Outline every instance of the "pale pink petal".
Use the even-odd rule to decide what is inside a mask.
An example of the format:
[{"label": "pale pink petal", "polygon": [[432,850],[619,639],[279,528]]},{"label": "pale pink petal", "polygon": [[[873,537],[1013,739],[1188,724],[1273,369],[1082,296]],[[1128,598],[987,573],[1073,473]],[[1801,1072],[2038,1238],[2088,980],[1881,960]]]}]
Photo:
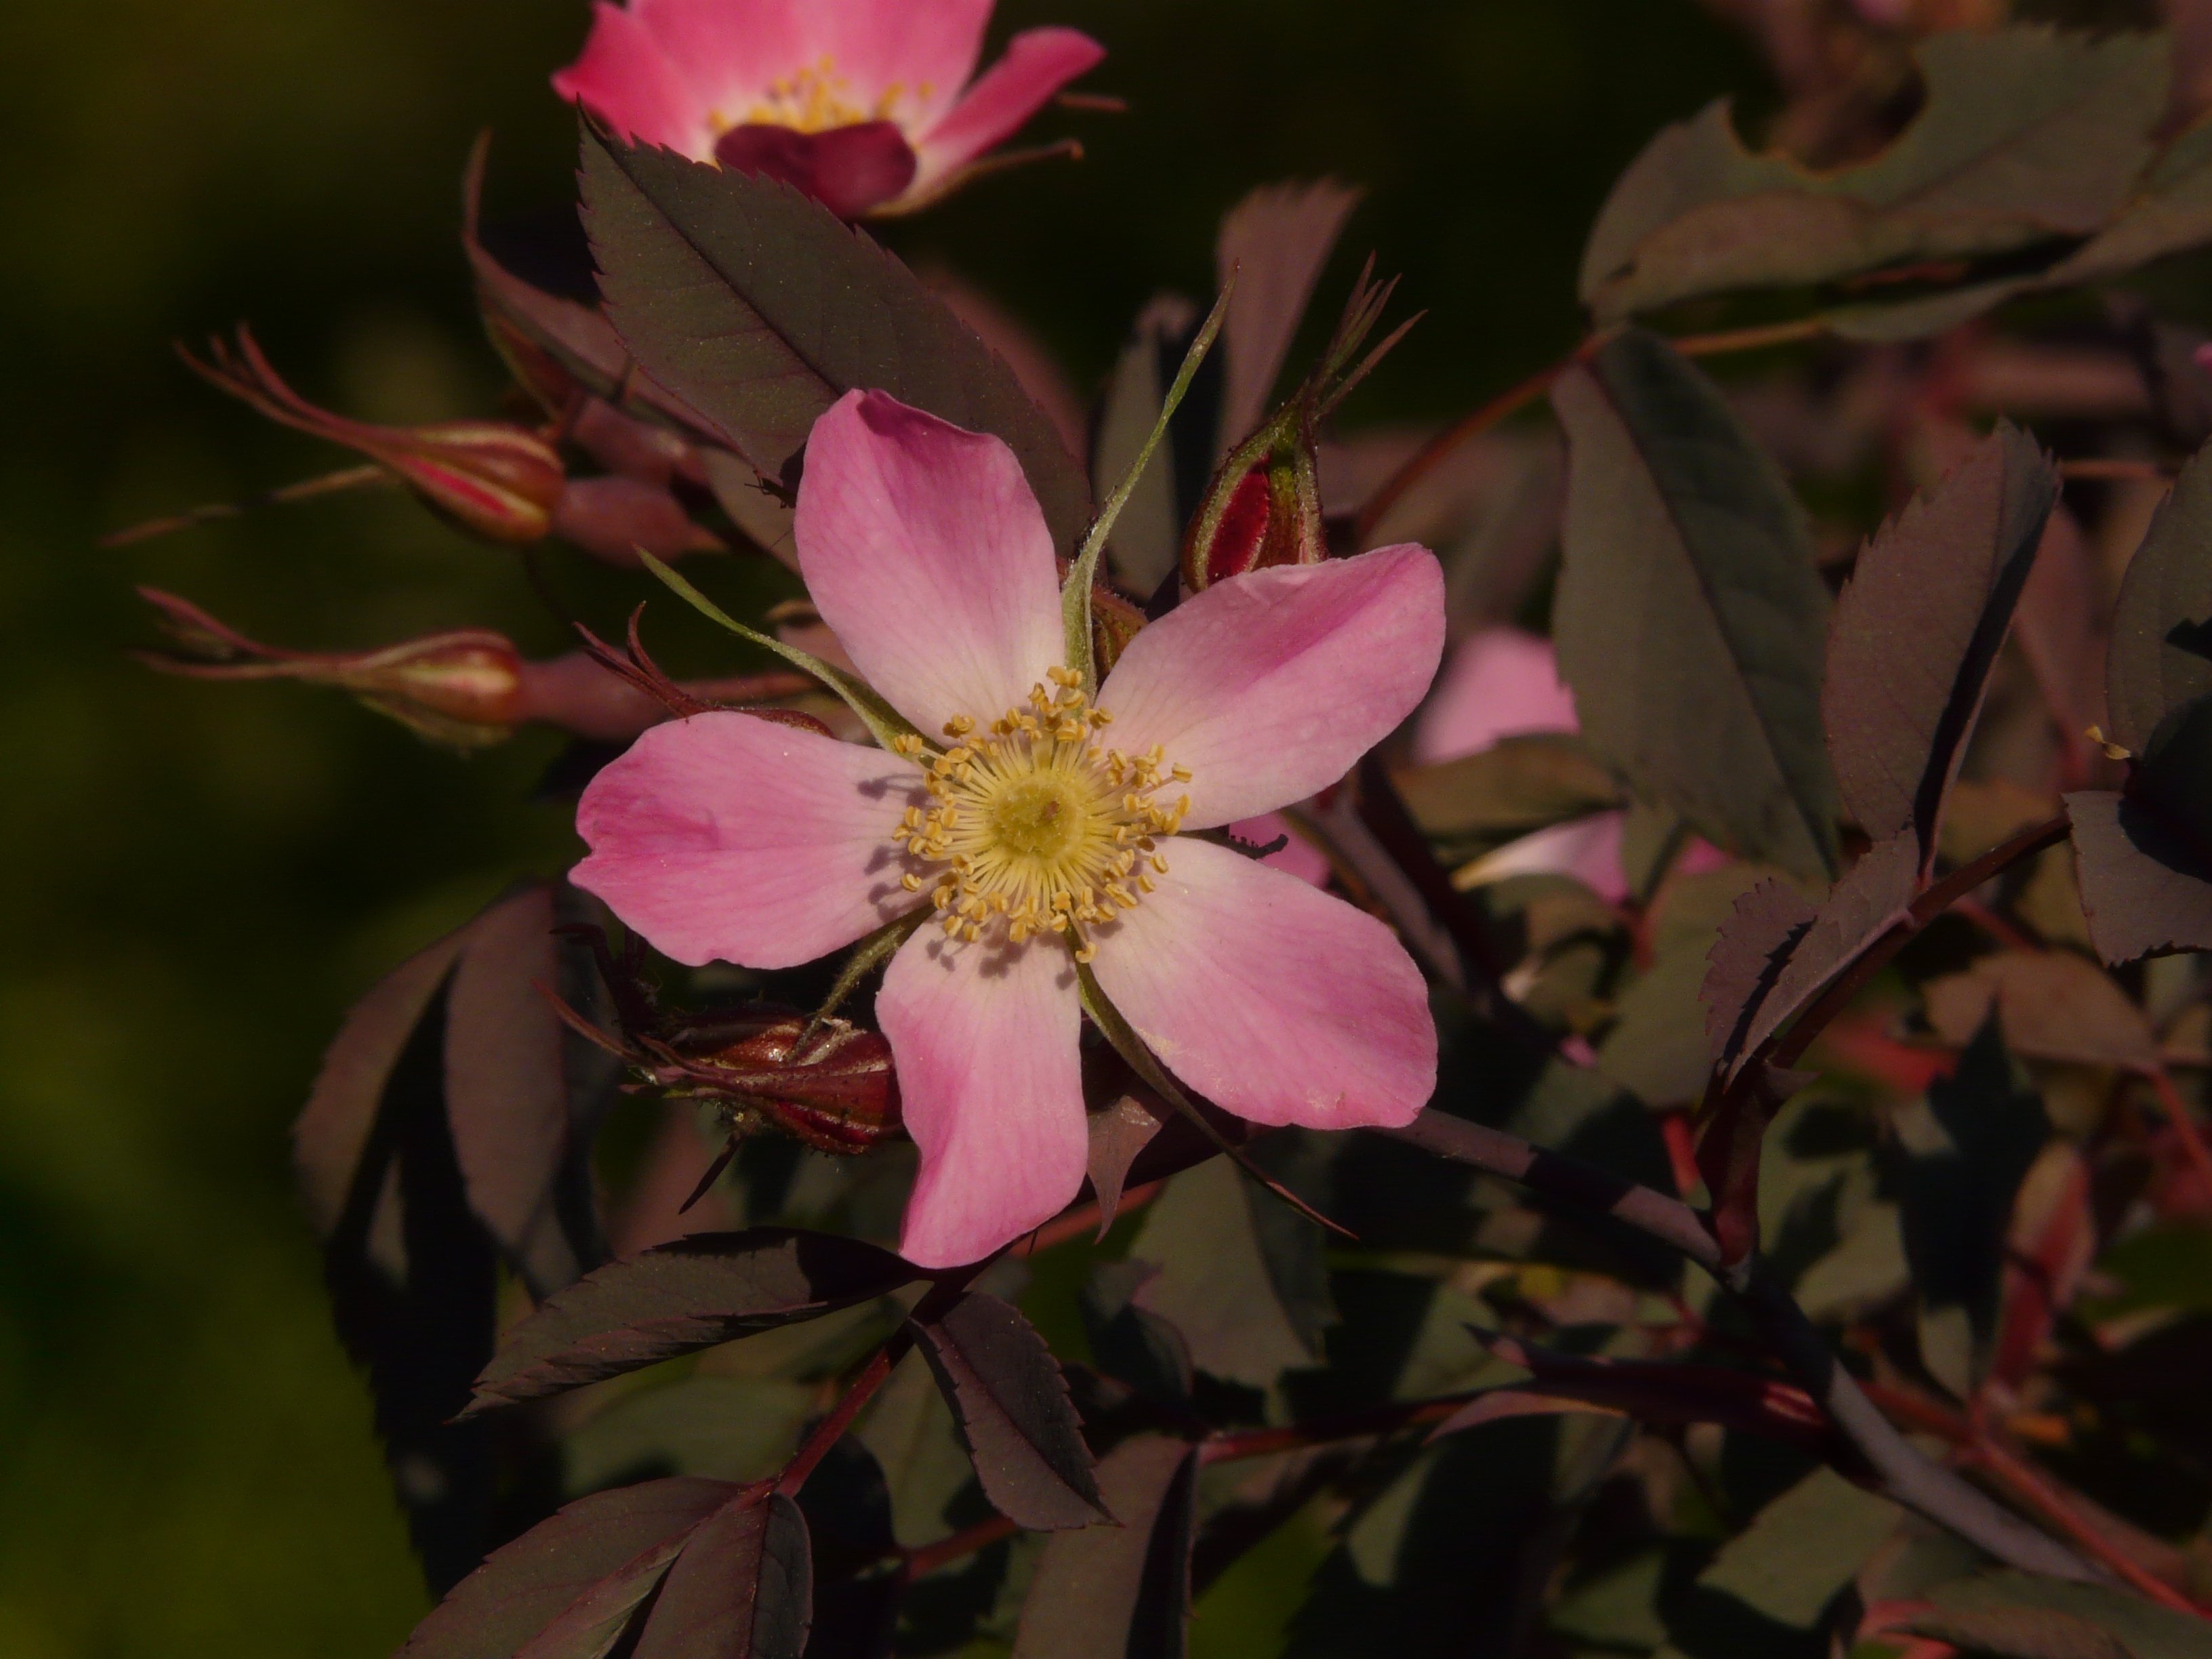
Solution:
[{"label": "pale pink petal", "polygon": [[633,13],[663,42],[702,107],[714,111],[725,126],[754,118],[774,84],[810,76],[856,120],[884,117],[915,131],[935,123],[974,73],[992,0],[633,0]]},{"label": "pale pink petal", "polygon": [[707,109],[689,80],[669,58],[659,40],[637,15],[602,0],[594,8],[592,27],[579,59],[551,77],[554,88],[561,97],[578,103],[628,140],[670,148],[701,161],[711,157],[713,136],[706,119]]},{"label": "pale pink petal", "polygon": [[1016,950],[948,943],[939,930],[927,925],[894,957],[877,999],[877,1014],[896,1058],[906,1127],[921,1150],[921,1169],[904,1218],[900,1251],[919,1267],[947,1267],[978,1260],[1053,1217],[1075,1197],[1085,1174],[1088,1139],[1080,1079],[1079,1002],[1072,958],[1057,943],[1042,942]]},{"label": "pale pink petal", "polygon": [[1579,729],[1574,696],[1560,680],[1551,641],[1510,628],[1495,628],[1478,633],[1454,648],[1443,674],[1415,727],[1413,758],[1424,764],[1450,760],[1486,750],[1506,736]]},{"label": "pale pink petal", "polygon": [[794,523],[799,568],[817,607],[865,678],[922,732],[934,738],[955,714],[988,723],[1024,698],[1064,655],[1057,573],[1050,533],[1012,451],[999,438],[965,431],[877,392],[849,393],[817,422],[809,441]]},{"label": "pale pink petal", "polygon": [[652,728],[592,780],[578,805],[577,830],[592,851],[571,876],[665,954],[692,966],[718,958],[764,969],[793,966],[823,956],[880,927],[919,902],[898,884],[909,865],[890,839],[907,806],[926,802],[916,767],[883,751],[743,714],[713,712]]},{"label": "pale pink petal", "polygon": [[1225,1109],[1257,1122],[1328,1128],[1407,1124],[1423,1107],[1436,1086],[1437,1041],[1421,975],[1391,930],[1361,910],[1228,849],[1182,836],[1166,844],[1170,869],[1150,896],[1092,936],[1098,947],[1093,971],[1108,998],[1179,1079]]},{"label": "pale pink petal", "polygon": [[1435,675],[1443,641],[1443,573],[1427,550],[1407,544],[1316,566],[1261,569],[1212,586],[1141,630],[1123,651],[1097,700],[1115,718],[1105,736],[1120,750],[1135,754],[1161,746],[1169,763],[1190,769],[1188,828],[1214,827],[1289,805],[1334,782],[1418,706]]},{"label": "pale pink petal", "polygon": [[808,0],[819,7],[822,50],[832,57],[839,71],[871,105],[888,97],[885,115],[917,132],[927,130],[952,106],[975,71],[994,0]]},{"label": "pale pink petal", "polygon": [[1575,877],[1609,902],[1619,903],[1628,896],[1629,886],[1623,862],[1624,813],[1610,811],[1548,827],[1510,842],[1480,860],[1475,867],[1476,879],[1488,881],[1521,874],[1551,873]]},{"label": "pale pink petal", "polygon": [[1273,812],[1230,823],[1227,827],[1230,835],[1253,847],[1267,847],[1281,838],[1285,843],[1281,849],[1267,854],[1261,861],[1317,887],[1326,885],[1332,870],[1328,858],[1317,847],[1300,836],[1286,817]]},{"label": "pale pink petal", "polygon": [[1073,29],[1053,27],[1026,31],[1012,38],[1005,56],[978,78],[945,117],[915,139],[921,166],[916,190],[924,190],[1012,137],[1061,88],[1093,67],[1106,56],[1099,44]]}]

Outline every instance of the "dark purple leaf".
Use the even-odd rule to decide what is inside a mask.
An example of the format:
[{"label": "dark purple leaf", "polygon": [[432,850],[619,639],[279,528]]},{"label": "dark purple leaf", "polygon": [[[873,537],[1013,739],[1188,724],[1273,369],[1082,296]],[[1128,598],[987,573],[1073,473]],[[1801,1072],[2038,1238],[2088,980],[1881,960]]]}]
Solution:
[{"label": "dark purple leaf", "polygon": [[2018,607],[2015,628],[2021,647],[2069,747],[2083,745],[2088,728],[2110,725],[2106,685],[2110,643],[2101,573],[2078,521],[2062,504],[2051,515]]},{"label": "dark purple leaf", "polygon": [[2160,821],[2147,806],[2112,792],[2083,792],[2066,796],[2082,902],[2093,940],[2106,963],[2116,966],[2150,954],[2175,950],[2212,951],[2212,864],[2208,864],[2183,836]]},{"label": "dark purple leaf", "polygon": [[1967,971],[1929,982],[1924,992],[1929,1024],[1946,1042],[1962,1048],[1971,1042],[1996,1006],[2008,1045],[2022,1058],[2143,1070],[2159,1062],[2159,1042],[2144,1014],[2105,971],[2072,951],[2056,949],[2039,951],[2002,951],[1977,960]]},{"label": "dark purple leaf", "polygon": [[[400,1651],[400,1659],[511,1659],[550,1626],[562,1621],[578,1639],[574,1654],[602,1654],[611,1644],[581,1646],[587,1634],[611,1620],[617,1631],[633,1609],[650,1594],[692,1531],[744,1491],[726,1482],[686,1478],[653,1481],[580,1499],[492,1554],[423,1620]],[[543,1659],[554,1659],[556,1650],[537,1649]]]},{"label": "dark purple leaf", "polygon": [[2119,34],[2099,39],[2024,27],[1989,33],[1954,31],[1923,42],[1916,54],[1926,94],[1916,119],[1882,152],[1848,167],[1815,173],[1786,153],[1747,151],[1723,101],[1660,133],[1622,175],[1601,210],[1583,256],[1580,290],[1601,322],[1734,289],[1817,285],[1895,264],[2001,254],[2094,234],[2121,210],[2152,154],[2151,132],[2164,108],[2164,52],[2147,36]]},{"label": "dark purple leaf", "polygon": [[1570,470],[1562,568],[1553,621],[1562,673],[1574,690],[1586,737],[1647,797],[1673,809],[1716,844],[1814,879],[1836,871],[1836,795],[1820,728],[1820,667],[1826,605],[1803,514],[1784,478],[1705,376],[1656,336],[1632,329],[1559,380],[1553,399],[1570,439]]},{"label": "dark purple leaf", "polygon": [[894,258],[816,202],[776,181],[692,162],[663,150],[611,145],[587,131],[582,152],[585,210],[610,317],[643,367],[710,421],[720,439],[769,477],[781,478],[801,451],[815,419],[842,394],[859,386],[881,390],[960,426],[999,435],[1013,448],[1060,546],[1071,550],[1091,515],[1087,482],[1048,416],[1031,401],[1012,371]]},{"label": "dark purple leaf", "polygon": [[2147,750],[2160,722],[2179,705],[2212,691],[2212,449],[2207,449],[2185,467],[2129,565],[2116,608],[2107,676],[2112,738],[2137,753]]},{"label": "dark purple leaf", "polygon": [[562,1170],[577,1164],[579,1148],[572,1144],[571,1091],[565,1030],[540,987],[559,985],[555,894],[544,886],[532,886],[500,902],[471,925],[448,990],[445,1063],[447,1107],[470,1205],[520,1272],[532,1294],[541,1297],[575,1279],[586,1266],[563,1213]]},{"label": "dark purple leaf", "polygon": [[2003,422],[1941,484],[1890,521],[1866,548],[1836,608],[1830,635],[1822,709],[1843,804],[1876,842],[1910,831],[1917,838],[1922,875],[1933,867],[1942,810],[2058,492],[2056,472],[2033,438]]},{"label": "dark purple leaf", "polygon": [[295,1157],[311,1212],[322,1234],[335,1321],[349,1354],[369,1372],[377,1426],[433,1587],[448,1587],[480,1560],[499,1476],[480,1427],[450,1421],[467,1403],[471,1380],[492,1355],[499,1267],[502,1255],[537,1289],[554,1289],[596,1256],[598,1236],[570,1096],[566,1039],[545,1020],[532,981],[557,976],[550,934],[555,901],[544,887],[522,890],[395,970],[350,1013],[332,1045],[295,1133]]},{"label": "dark purple leaf", "polygon": [[1091,1525],[1104,1513],[1089,1452],[1059,1367],[1044,1340],[1014,1307],[987,1293],[969,1291],[939,1318],[915,1327],[926,1356],[951,1408],[987,1496],[1000,1512],[1025,1528],[1051,1530]]},{"label": "dark purple leaf", "polygon": [[1182,1442],[1146,1434],[1121,1443],[1098,1467],[1098,1483],[1114,1522],[1060,1533],[1047,1541],[1026,1600],[1014,1643],[1014,1659],[1181,1659],[1185,1651],[1198,1460],[1195,1449]]},{"label": "dark purple leaf", "polygon": [[710,423],[634,366],[629,349],[599,308],[540,289],[507,270],[484,247],[480,234],[480,202],[488,144],[478,143],[465,180],[463,239],[488,331],[520,382],[557,414],[566,414],[571,390],[566,381],[599,398],[621,397],[628,410],[702,434],[712,432]]},{"label": "dark purple leaf", "polygon": [[774,1226],[734,1233],[696,1235],[607,1265],[552,1298],[511,1332],[477,1380],[469,1413],[562,1391],[763,1329],[811,1318],[894,1291],[918,1276],[909,1263],[877,1247],[838,1236]]},{"label": "dark purple leaf", "polygon": [[631,1655],[631,1659],[801,1659],[811,1623],[813,1592],[810,1544],[805,1522],[795,1503],[778,1492],[759,1499],[728,1504],[696,1528],[665,1574]]},{"label": "dark purple leaf", "polygon": [[1961,1399],[1971,1398],[1986,1370],[1996,1330],[2009,1227],[2019,1188],[2051,1133],[2040,1097],[2021,1073],[1992,1019],[1966,1048],[1957,1073],[1932,1084],[1927,1099],[1896,1114],[1893,1125],[1908,1156],[1900,1200],[1904,1246],[1918,1301],[1922,1357],[1929,1371]]},{"label": "dark purple leaf", "polygon": [[[2208,1650],[2204,1622],[2185,1612],[2158,1605],[2118,1586],[2072,1583],[2008,1571],[1943,1584],[1925,1594],[1936,1611],[1911,1620],[1911,1626],[1948,1624],[1957,1636],[1938,1632],[1938,1639],[1961,1641],[1970,1650],[2021,1659],[2197,1659]],[[2090,1640],[2091,1631],[2105,1633],[2102,1644]]]},{"label": "dark purple leaf", "polygon": [[[1732,1074],[1866,951],[1903,920],[1919,890],[1919,848],[1910,831],[1875,845],[1838,882],[1776,968],[1771,956],[1784,910],[1779,901],[1753,893],[1722,931],[1706,984],[1709,1032],[1716,1036],[1716,1059]],[[1762,959],[1771,966],[1771,982],[1729,1021],[1723,999],[1748,978],[1756,986],[1765,975],[1753,968]]]},{"label": "dark purple leaf", "polygon": [[1748,1045],[1751,1024],[1789,963],[1791,953],[1819,914],[1819,908],[1796,883],[1772,878],[1745,894],[1723,923],[1711,951],[1700,998],[1706,1010],[1706,1033],[1713,1060],[1729,1066]]},{"label": "dark purple leaf", "polygon": [[1130,1164],[1159,1132],[1166,1114],[1133,1092],[1121,1094],[1109,1107],[1088,1118],[1088,1173],[1099,1208],[1101,1236],[1115,1218]]}]

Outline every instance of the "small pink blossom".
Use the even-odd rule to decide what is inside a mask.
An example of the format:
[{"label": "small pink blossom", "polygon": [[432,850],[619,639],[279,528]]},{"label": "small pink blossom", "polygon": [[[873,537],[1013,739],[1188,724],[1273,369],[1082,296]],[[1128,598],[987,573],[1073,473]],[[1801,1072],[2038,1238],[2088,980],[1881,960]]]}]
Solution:
[{"label": "small pink blossom", "polygon": [[554,76],[554,88],[629,139],[786,179],[846,216],[906,210],[940,195],[987,152],[1011,137],[1052,95],[1103,58],[1103,48],[1074,29],[1046,27],[1016,34],[1005,56],[978,78],[975,73],[993,0],[632,0],[627,8],[599,0],[590,35],[578,60]]},{"label": "small pink blossom", "polygon": [[[1414,729],[1413,757],[1424,765],[1439,763],[1482,751],[1510,737],[1580,730],[1573,694],[1559,678],[1552,641],[1510,627],[1495,627],[1475,634],[1455,648],[1443,677]],[[1483,860],[1480,869],[1486,880],[1522,874],[1553,873],[1574,877],[1613,904],[1623,902],[1630,892],[1623,857],[1626,813],[1605,811],[1545,828],[1510,842]],[[1686,851],[1681,868],[1687,872],[1714,868],[1725,860],[1707,843],[1698,840]]]},{"label": "small pink blossom", "polygon": [[599,775],[580,803],[578,828],[592,850],[574,878],[670,957],[776,969],[817,958],[918,908],[933,913],[890,961],[877,1003],[922,1164],[902,1229],[902,1251],[927,1267],[974,1261],[1045,1221],[1075,1197],[1085,1176],[1087,1135],[1079,1066],[1079,963],[1169,1068],[1217,1105],[1257,1122],[1332,1128],[1409,1122],[1434,1088],[1437,1043],[1419,970],[1385,926],[1301,879],[1192,833],[1255,819],[1329,784],[1416,708],[1434,675],[1443,646],[1442,572],[1427,550],[1407,544],[1314,567],[1273,568],[1217,584],[1135,635],[1092,702],[1064,661],[1058,568],[1042,514],[1007,447],[872,392],[848,395],[813,429],[795,520],[799,563],[818,610],[865,678],[921,732],[886,752],[736,714],[711,713],[656,728]]}]

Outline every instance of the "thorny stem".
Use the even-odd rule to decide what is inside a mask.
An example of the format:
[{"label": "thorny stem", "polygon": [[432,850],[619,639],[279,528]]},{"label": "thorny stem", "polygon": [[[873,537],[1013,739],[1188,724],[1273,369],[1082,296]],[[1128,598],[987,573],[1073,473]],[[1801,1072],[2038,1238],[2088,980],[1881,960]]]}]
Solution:
[{"label": "thorny stem", "polygon": [[1383,1133],[1578,1206],[1599,1210],[1664,1243],[1713,1275],[1729,1291],[1784,1364],[1876,1475],[1887,1495],[2011,1565],[2067,1579],[2092,1581],[2101,1575],[2069,1549],[2027,1524],[1953,1473],[1927,1460],[1876,1407],[1797,1304],[1755,1255],[1728,1267],[1716,1239],[1689,1206],[1569,1157],[1431,1109],[1405,1129]]},{"label": "thorny stem", "polygon": [[2194,1170],[2209,1191],[2212,1191],[2212,1157],[2193,1119],[2188,1104],[2180,1094],[2166,1066],[2160,1063],[2148,1069],[2146,1073],[2165,1113],[2172,1126]]}]

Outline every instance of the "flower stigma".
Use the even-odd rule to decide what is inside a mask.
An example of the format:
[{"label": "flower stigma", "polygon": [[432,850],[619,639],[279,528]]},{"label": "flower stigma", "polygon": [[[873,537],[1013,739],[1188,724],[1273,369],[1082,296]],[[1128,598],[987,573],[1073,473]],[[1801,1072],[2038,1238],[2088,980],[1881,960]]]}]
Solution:
[{"label": "flower stigma", "polygon": [[1091,705],[1073,671],[1054,667],[1022,707],[1012,708],[984,730],[971,716],[956,715],[943,729],[951,746],[939,752],[913,734],[894,740],[894,750],[921,765],[929,804],[908,807],[892,840],[914,859],[944,867],[930,877],[911,872],[902,878],[908,892],[927,890],[947,937],[974,943],[1000,926],[1012,946],[1049,933],[1065,938],[1079,963],[1096,956],[1087,931],[1136,906],[1169,866],[1158,842],[1176,833],[1190,805],[1188,793],[1165,805],[1153,797],[1191,779],[1188,768],[1168,765],[1159,747],[1133,757],[1105,746],[1097,736],[1112,717]]}]

